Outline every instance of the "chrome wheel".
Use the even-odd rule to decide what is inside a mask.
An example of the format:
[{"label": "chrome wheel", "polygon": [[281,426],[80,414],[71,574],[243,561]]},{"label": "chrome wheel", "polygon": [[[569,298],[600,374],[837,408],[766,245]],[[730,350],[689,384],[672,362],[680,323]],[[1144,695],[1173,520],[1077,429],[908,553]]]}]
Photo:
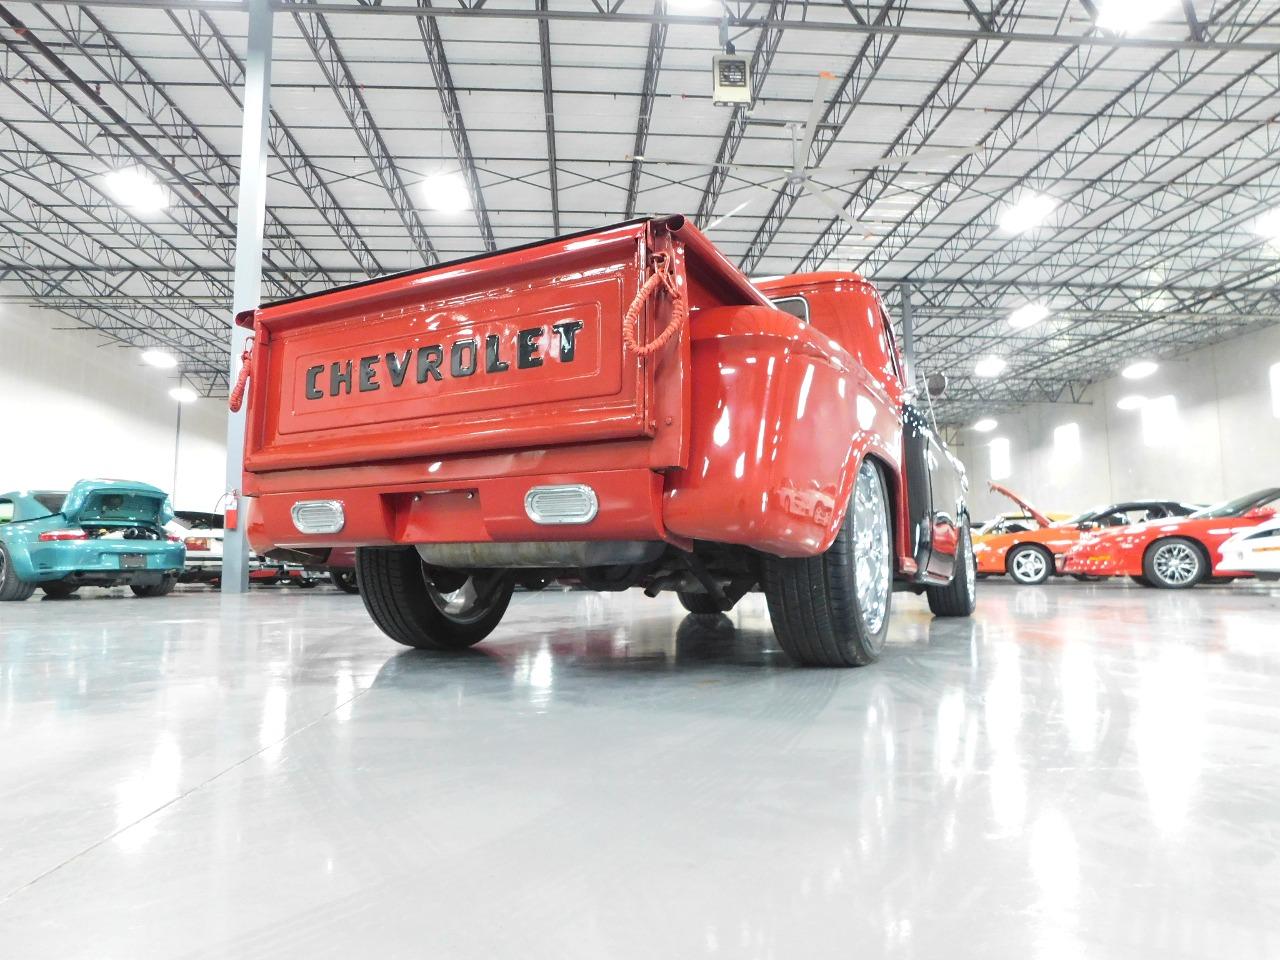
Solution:
[{"label": "chrome wheel", "polygon": [[1199,579],[1201,571],[1201,557],[1193,547],[1183,542],[1170,542],[1157,548],[1152,558],[1152,566],[1157,577],[1163,582],[1171,586],[1182,586],[1191,584]]},{"label": "chrome wheel", "polygon": [[453,590],[442,590],[424,573],[428,597],[439,612],[457,624],[471,624],[485,617],[498,599],[503,595],[501,572],[488,575],[472,574]]},{"label": "chrome wheel", "polygon": [[964,551],[964,573],[967,591],[970,596],[974,594],[976,587],[976,560],[971,541],[971,535],[967,527],[963,531],[961,547]]},{"label": "chrome wheel", "polygon": [[1028,584],[1035,584],[1046,578],[1048,571],[1047,561],[1040,550],[1032,548],[1019,551],[1012,559],[1010,571],[1014,578],[1020,582]]},{"label": "chrome wheel", "polygon": [[[864,461],[859,470],[853,500],[855,555],[855,587],[858,604],[868,635],[878,636],[886,618],[891,590],[891,552],[887,505],[882,481],[874,465]],[[883,646],[883,637],[879,637],[876,649]]]}]

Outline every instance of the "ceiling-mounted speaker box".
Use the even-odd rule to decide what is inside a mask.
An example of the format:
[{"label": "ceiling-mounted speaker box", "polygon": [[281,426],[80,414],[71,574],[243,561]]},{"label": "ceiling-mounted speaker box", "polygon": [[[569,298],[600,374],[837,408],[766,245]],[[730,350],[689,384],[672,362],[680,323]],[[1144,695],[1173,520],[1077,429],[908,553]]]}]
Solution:
[{"label": "ceiling-mounted speaker box", "polygon": [[722,54],[713,57],[713,101],[715,105],[725,105],[748,104],[752,103],[751,78],[751,57],[734,54]]}]

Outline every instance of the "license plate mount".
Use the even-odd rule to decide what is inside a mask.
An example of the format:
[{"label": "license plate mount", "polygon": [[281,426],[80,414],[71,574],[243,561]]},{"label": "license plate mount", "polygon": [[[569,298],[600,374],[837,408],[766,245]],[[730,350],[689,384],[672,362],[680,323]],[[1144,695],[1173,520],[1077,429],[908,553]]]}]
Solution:
[{"label": "license plate mount", "polygon": [[123,569],[137,569],[146,567],[146,554],[129,553],[120,555],[120,567]]}]

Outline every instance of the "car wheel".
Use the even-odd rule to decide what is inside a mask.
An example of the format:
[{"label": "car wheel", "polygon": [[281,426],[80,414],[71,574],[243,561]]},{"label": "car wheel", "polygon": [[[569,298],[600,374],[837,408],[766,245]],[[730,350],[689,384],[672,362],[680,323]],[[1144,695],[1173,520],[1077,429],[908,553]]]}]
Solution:
[{"label": "car wheel", "polygon": [[967,523],[961,530],[959,563],[952,580],[947,586],[926,587],[927,600],[932,613],[940,617],[966,617],[972,614],[976,606],[976,564],[969,530]]},{"label": "car wheel", "polygon": [[1185,589],[1193,587],[1204,579],[1207,573],[1207,564],[1199,544],[1186,538],[1175,537],[1157,541],[1148,548],[1143,560],[1143,571],[1146,578],[1154,586],[1166,589]]},{"label": "car wheel", "polygon": [[177,576],[165,576],[159,583],[142,585],[131,585],[130,589],[137,596],[143,598],[149,598],[163,596],[171,593],[177,585]]},{"label": "car wheel", "polygon": [[349,594],[357,594],[359,590],[355,570],[351,568],[329,568],[329,573],[332,583],[340,590]]},{"label": "car wheel", "polygon": [[1007,555],[1006,568],[1009,575],[1016,583],[1023,585],[1037,585],[1045,582],[1053,570],[1053,560],[1050,552],[1037,545],[1024,544],[1015,548]]},{"label": "car wheel", "polygon": [[36,584],[21,580],[10,563],[10,558],[7,548],[0,543],[0,602],[11,601],[24,601],[30,598],[34,592]]},{"label": "car wheel", "polygon": [[724,612],[714,598],[706,593],[699,593],[688,591],[678,591],[677,595],[680,603],[689,614],[717,616]]},{"label": "car wheel", "polygon": [[859,469],[848,511],[832,546],[822,555],[810,558],[765,558],[765,591],[770,617],[781,647],[794,662],[804,665],[835,667],[863,666],[875,661],[883,648],[888,629],[892,593],[893,551],[888,499],[881,472],[874,463],[865,459]]},{"label": "car wheel", "polygon": [[78,591],[80,585],[68,583],[61,581],[50,581],[39,584],[44,594],[51,599],[65,599],[70,597]]},{"label": "car wheel", "polygon": [[1130,575],[1129,579],[1136,584],[1148,588],[1153,587],[1153,584],[1143,575]]},{"label": "car wheel", "polygon": [[455,650],[471,646],[487,637],[503,618],[514,589],[513,577],[506,570],[461,571],[429,570],[413,548],[358,547],[356,564],[361,596],[370,615],[379,628],[397,642],[422,650]]}]

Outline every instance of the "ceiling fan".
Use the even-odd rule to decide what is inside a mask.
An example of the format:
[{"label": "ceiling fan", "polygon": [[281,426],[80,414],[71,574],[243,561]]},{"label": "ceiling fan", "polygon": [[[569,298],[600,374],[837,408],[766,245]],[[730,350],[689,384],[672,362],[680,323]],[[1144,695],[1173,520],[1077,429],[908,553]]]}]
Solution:
[{"label": "ceiling fan", "polygon": [[[835,76],[824,71],[820,76],[805,124],[787,123],[791,133],[792,161],[791,165],[773,164],[703,162],[650,155],[628,155],[625,159],[657,164],[772,172],[780,175],[759,183],[751,183],[741,189],[768,191],[788,182],[798,183],[803,191],[821,203],[856,230],[873,235],[873,227],[891,225],[892,221],[860,221],[852,217],[844,207],[844,203],[834,197],[814,178],[814,174],[845,174],[866,173],[888,167],[905,167],[937,160],[958,160],[976,152],[976,147],[924,148],[916,151],[891,153],[846,167],[808,167],[806,162],[826,104],[826,97]],[[749,197],[730,211],[705,226],[703,230],[710,230],[739,213],[751,204],[755,198]]]}]

